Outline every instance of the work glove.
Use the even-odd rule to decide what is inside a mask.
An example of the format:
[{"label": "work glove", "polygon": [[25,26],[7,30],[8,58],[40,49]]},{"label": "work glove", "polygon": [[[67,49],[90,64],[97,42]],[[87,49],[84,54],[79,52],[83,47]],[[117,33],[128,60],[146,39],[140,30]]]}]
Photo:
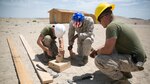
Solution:
[{"label": "work glove", "polygon": [[92,48],[90,55],[91,58],[95,58],[96,54],[97,56],[97,51],[93,49]]},{"label": "work glove", "polygon": [[72,50],[73,46],[74,45],[69,45],[68,48],[68,50]]}]

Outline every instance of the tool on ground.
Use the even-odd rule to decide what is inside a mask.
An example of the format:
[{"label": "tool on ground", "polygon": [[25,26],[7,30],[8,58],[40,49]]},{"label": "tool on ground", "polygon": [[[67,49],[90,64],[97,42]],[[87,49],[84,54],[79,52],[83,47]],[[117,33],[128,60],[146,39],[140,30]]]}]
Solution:
[{"label": "tool on ground", "polygon": [[72,80],[68,80],[66,81],[70,84],[73,84],[73,82],[76,82],[84,80],[90,79],[94,77],[94,75],[90,74],[91,75],[87,75],[77,79]]},{"label": "tool on ground", "polygon": [[50,70],[47,70],[42,67],[38,64],[35,65],[42,70],[42,71],[50,73],[51,76],[52,74],[53,78],[55,78],[59,76],[59,74],[49,69]]},{"label": "tool on ground", "polygon": [[48,71],[46,70],[38,64],[36,64],[37,67],[46,72]]}]

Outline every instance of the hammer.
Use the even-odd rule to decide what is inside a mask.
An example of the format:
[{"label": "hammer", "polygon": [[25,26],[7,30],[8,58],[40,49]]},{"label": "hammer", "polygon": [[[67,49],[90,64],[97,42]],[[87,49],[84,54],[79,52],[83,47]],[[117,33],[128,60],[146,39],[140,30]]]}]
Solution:
[{"label": "hammer", "polygon": [[41,66],[38,64],[35,65],[42,70],[42,71],[50,73],[51,76],[52,74],[53,78],[55,78],[59,76],[59,74],[57,73],[53,74],[52,71],[49,71],[45,69]]}]

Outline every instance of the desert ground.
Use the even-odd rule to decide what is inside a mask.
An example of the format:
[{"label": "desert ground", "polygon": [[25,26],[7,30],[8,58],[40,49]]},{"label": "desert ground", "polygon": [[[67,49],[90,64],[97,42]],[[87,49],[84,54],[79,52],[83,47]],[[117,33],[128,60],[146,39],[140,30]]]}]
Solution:
[{"label": "desert ground", "polygon": [[[37,42],[36,42],[41,30],[47,25],[49,25],[49,19],[45,18],[43,19],[38,18],[34,19],[30,18],[29,19],[25,18],[20,19],[14,18],[0,18],[0,47],[1,45],[0,54],[0,84],[18,84],[18,79],[10,51],[7,41],[7,37],[12,37],[15,42],[17,49],[20,54],[22,61],[30,75],[33,80],[34,84],[41,84],[41,83],[36,73],[25,49],[19,37],[19,35],[23,35],[36,54],[40,54],[43,53],[41,49],[37,44]],[[144,65],[145,69],[142,71],[136,72],[132,72],[133,76],[133,78],[129,80],[128,84],[149,84],[150,80],[150,53],[150,21],[146,20],[136,19],[129,19],[121,17],[117,17],[120,21],[124,22],[133,28],[133,29],[136,33],[140,39],[148,58],[147,59],[146,63]],[[75,82],[75,84],[109,84],[110,80],[109,78],[100,72],[98,70],[94,63],[94,59],[89,57],[89,61],[88,62],[85,66],[79,67],[80,66],[71,65],[71,67],[60,73],[58,77],[54,79],[52,84],[68,84],[66,79],[72,79],[76,77],[79,77],[86,74],[91,73],[89,74],[94,74],[94,78],[90,80],[86,80]],[[93,48],[97,48],[105,43],[105,29],[99,24],[95,24],[94,32],[95,36],[93,46],[92,44]],[[65,58],[69,57],[69,53],[67,49],[68,43],[68,28],[69,24],[67,23],[65,24],[64,24],[67,30],[64,36],[65,50]],[[76,52],[77,45],[75,40],[74,51]]]}]

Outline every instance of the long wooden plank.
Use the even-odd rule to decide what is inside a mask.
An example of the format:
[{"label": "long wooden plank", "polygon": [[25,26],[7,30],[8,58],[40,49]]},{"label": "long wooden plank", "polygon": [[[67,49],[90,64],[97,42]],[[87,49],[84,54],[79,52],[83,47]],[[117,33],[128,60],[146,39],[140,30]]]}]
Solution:
[{"label": "long wooden plank", "polygon": [[53,82],[53,78],[52,75],[51,77],[49,73],[41,71],[36,69],[37,68],[36,64],[38,64],[44,68],[45,68],[45,64],[44,66],[39,60],[35,53],[30,46],[23,36],[24,35],[20,35],[20,38],[28,54],[31,61],[32,62],[36,72],[37,72],[38,75],[40,79],[43,84],[46,83],[52,83]]},{"label": "long wooden plank", "polygon": [[14,43],[14,42],[10,36],[8,39],[7,37],[7,41],[9,45],[9,46],[12,56],[13,61],[15,65],[16,70],[19,80],[20,84],[33,84],[33,80],[32,79],[28,72],[27,72],[24,64],[22,63],[21,58],[18,52]]}]

